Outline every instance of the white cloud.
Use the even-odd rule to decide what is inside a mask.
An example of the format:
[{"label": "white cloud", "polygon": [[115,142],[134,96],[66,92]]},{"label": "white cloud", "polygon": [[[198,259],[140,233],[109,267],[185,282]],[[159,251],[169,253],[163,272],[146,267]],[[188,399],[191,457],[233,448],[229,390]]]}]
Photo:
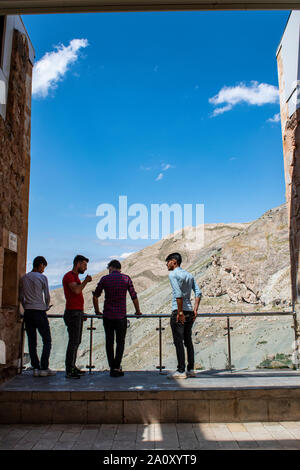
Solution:
[{"label": "white cloud", "polygon": [[216,108],[213,112],[213,116],[216,116],[220,114],[224,114],[223,113],[228,111],[232,109],[232,105],[226,105],[226,106],[218,108]]},{"label": "white cloud", "polygon": [[249,86],[241,82],[237,86],[231,87],[224,86],[215,96],[209,99],[209,101],[213,106],[224,105],[223,107],[217,108],[213,111],[213,116],[229,111],[236,105],[240,103],[246,103],[250,105],[255,105],[259,106],[272,103],[277,103],[279,99],[278,87],[264,83],[259,83],[253,80]]},{"label": "white cloud", "polygon": [[172,168],[172,165],[170,164],[162,164],[162,169],[163,171],[167,171],[168,169]]},{"label": "white cloud", "polygon": [[125,259],[131,255],[135,253],[134,251],[132,252],[125,252],[122,254],[120,256],[121,259]]},{"label": "white cloud", "polygon": [[132,254],[133,254],[136,252],[134,251],[130,252],[125,252],[120,255],[113,255],[108,258],[112,259],[125,259]]},{"label": "white cloud", "polygon": [[280,122],[281,119],[280,114],[281,113],[278,113],[276,114],[271,118],[268,119],[267,122],[275,123]]},{"label": "white cloud", "polygon": [[33,81],[32,90],[33,96],[42,97],[44,98],[48,95],[49,91],[56,88],[58,82],[62,80],[68,70],[69,66],[78,59],[79,50],[88,46],[88,39],[72,39],[68,46],[61,44],[55,47],[56,51],[48,52],[38,61],[36,63],[33,70]]},{"label": "white cloud", "polygon": [[174,168],[174,166],[168,163],[166,164],[167,163],[162,163],[161,166],[162,171],[157,177],[155,181],[158,181],[162,179],[164,175],[164,173],[162,172],[164,172],[171,168]]}]

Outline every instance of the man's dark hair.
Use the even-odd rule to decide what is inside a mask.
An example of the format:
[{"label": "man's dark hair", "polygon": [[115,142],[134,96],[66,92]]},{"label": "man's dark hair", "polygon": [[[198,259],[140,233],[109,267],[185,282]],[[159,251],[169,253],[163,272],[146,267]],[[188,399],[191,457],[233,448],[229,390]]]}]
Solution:
[{"label": "man's dark hair", "polygon": [[114,259],[115,260],[111,260],[108,264],[107,267],[110,268],[110,267],[116,269],[121,269],[121,264],[118,260]]},{"label": "man's dark hair", "polygon": [[47,262],[45,258],[42,256],[36,256],[38,257],[34,258],[33,263],[33,268],[38,269],[41,264],[44,264],[42,265],[47,266]]},{"label": "man's dark hair", "polygon": [[167,262],[174,259],[175,260],[176,260],[178,266],[180,266],[182,262],[182,258],[180,254],[178,253],[173,253],[168,255],[165,261]]},{"label": "man's dark hair", "polygon": [[85,261],[88,263],[89,261],[90,260],[82,255],[76,255],[73,261],[73,265],[75,265],[80,262]]}]

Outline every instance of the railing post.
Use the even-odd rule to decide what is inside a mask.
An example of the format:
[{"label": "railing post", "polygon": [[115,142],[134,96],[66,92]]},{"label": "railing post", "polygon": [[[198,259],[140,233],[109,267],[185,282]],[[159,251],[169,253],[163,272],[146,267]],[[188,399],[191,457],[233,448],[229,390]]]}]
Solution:
[{"label": "railing post", "polygon": [[21,321],[21,333],[20,350],[20,365],[19,374],[22,374],[23,370],[24,354],[24,343],[25,325],[24,318],[22,318]]},{"label": "railing post", "polygon": [[227,326],[223,329],[227,330],[227,332],[224,336],[228,335],[227,336],[227,340],[228,354],[228,365],[225,367],[228,369],[232,372],[231,352],[231,339],[230,330],[234,329],[231,327],[230,326],[230,318],[228,315],[227,320]]},{"label": "railing post", "polygon": [[97,329],[93,325],[93,318],[90,318],[90,327],[89,327],[86,329],[90,331],[90,339],[89,358],[89,363],[86,367],[88,370],[89,368],[89,374],[92,374],[92,369],[96,368],[95,367],[92,363],[93,344],[93,331]]},{"label": "railing post", "polygon": [[295,358],[294,369],[299,370],[299,346],[298,341],[299,337],[298,332],[298,326],[297,315],[295,309],[295,305],[293,302],[293,324],[292,328],[294,329],[295,347],[294,350]]},{"label": "railing post", "polygon": [[158,331],[159,331],[159,366],[155,367],[158,369],[159,369],[159,373],[162,374],[162,369],[165,369],[165,366],[162,365],[162,330],[163,332],[165,328],[162,328],[162,324],[161,317],[159,319],[159,327],[155,329]]}]

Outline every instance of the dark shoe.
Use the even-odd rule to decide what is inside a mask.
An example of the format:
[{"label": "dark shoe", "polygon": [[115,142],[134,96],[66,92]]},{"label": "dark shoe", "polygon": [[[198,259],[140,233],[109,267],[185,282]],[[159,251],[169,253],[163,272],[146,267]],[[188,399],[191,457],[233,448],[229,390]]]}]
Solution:
[{"label": "dark shoe", "polygon": [[110,376],[113,377],[117,377],[124,376],[124,372],[121,371],[123,370],[112,369],[110,372]]},{"label": "dark shoe", "polygon": [[78,369],[76,366],[74,368],[76,372],[80,375],[85,375],[86,373],[86,371]]},{"label": "dark shoe", "polygon": [[66,378],[79,379],[80,379],[80,376],[74,367],[73,369],[72,367],[71,371],[66,371]]},{"label": "dark shoe", "polygon": [[124,371],[123,373],[122,368],[120,365],[119,369],[114,369],[118,374],[120,376],[124,376]]}]

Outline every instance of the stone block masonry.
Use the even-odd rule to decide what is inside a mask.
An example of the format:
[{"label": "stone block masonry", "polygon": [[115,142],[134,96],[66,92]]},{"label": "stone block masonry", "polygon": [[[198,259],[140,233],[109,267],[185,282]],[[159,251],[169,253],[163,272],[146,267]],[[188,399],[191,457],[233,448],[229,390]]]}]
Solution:
[{"label": "stone block masonry", "polygon": [[[20,348],[21,326],[18,309],[18,281],[25,272],[26,268],[29,192],[30,166],[31,105],[32,64],[29,58],[29,46],[27,36],[15,28],[13,34],[6,114],[5,119],[0,115],[0,340],[4,342],[6,353],[6,364],[0,364],[0,382],[16,373],[20,357]],[[12,248],[11,237],[16,238],[16,245]]]}]

